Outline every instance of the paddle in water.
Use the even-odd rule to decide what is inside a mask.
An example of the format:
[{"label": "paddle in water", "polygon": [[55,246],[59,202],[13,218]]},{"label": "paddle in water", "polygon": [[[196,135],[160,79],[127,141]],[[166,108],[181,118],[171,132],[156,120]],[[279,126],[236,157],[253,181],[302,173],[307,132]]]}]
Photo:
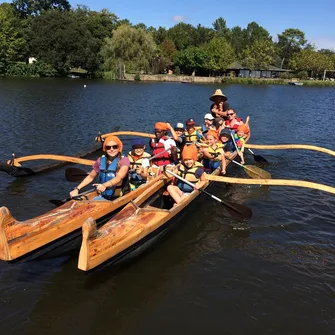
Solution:
[{"label": "paddle in water", "polygon": [[252,155],[253,155],[253,157],[255,161],[255,162],[260,163],[266,165],[270,164],[269,163],[263,156],[255,154],[251,149],[247,148],[249,153]]},{"label": "paddle in water", "polygon": [[256,166],[252,165],[243,165],[240,163],[234,160],[227,157],[226,158],[235,164],[245,169],[245,171],[248,175],[249,176],[254,179],[271,179],[271,174],[268,172]]},{"label": "paddle in water", "polygon": [[[239,219],[250,219],[252,216],[252,211],[247,207],[243,205],[226,201],[223,200],[215,196],[204,190],[200,189],[197,190],[205,194],[222,204],[231,215]],[[185,179],[174,173],[166,169],[164,171],[172,175],[176,178],[187,184],[195,189],[195,185]]]}]

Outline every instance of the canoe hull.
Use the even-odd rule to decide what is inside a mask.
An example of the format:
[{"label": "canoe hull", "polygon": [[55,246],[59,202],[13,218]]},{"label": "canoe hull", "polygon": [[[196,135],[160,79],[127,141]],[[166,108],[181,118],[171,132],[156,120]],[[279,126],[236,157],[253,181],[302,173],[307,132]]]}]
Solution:
[{"label": "canoe hull", "polygon": [[[126,195],[113,201],[94,201],[88,200],[78,201],[72,200],[53,210],[35,218],[25,221],[19,221],[14,218],[6,207],[0,208],[0,259],[7,261],[11,261],[28,254],[79,229],[87,218],[92,217],[96,220],[98,220],[118,209],[126,205],[128,202],[137,197],[161,177],[157,177],[154,180],[129,193]],[[93,192],[86,197],[91,200],[97,193]]]}]

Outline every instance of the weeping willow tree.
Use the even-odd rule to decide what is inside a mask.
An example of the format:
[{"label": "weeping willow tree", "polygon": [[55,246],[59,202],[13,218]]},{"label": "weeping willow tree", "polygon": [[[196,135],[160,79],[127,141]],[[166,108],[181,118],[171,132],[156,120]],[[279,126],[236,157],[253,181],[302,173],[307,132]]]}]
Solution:
[{"label": "weeping willow tree", "polygon": [[129,25],[120,25],[114,32],[111,38],[106,38],[105,43],[101,51],[101,53],[104,63],[104,69],[107,71],[114,71],[118,64],[122,63],[125,65],[127,73],[148,73],[150,70],[150,63],[157,53],[157,47],[154,41],[152,34],[142,29],[130,27]]}]

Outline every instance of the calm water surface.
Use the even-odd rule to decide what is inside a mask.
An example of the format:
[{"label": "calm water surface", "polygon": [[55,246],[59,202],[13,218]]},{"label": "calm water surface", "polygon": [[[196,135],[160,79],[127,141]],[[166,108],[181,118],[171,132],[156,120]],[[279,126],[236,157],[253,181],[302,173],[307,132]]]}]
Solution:
[{"label": "calm water surface", "polygon": [[[229,225],[236,223],[219,204],[203,197],[196,205],[187,210],[179,226],[150,250],[134,261],[121,267],[107,267],[87,275],[77,270],[77,253],[14,264],[0,263],[0,334],[187,334],[335,334],[335,197],[327,193],[304,189],[279,187],[263,188],[258,187],[213,185],[211,193],[251,207],[254,214],[250,221],[251,233],[247,236],[232,235]],[[122,130],[152,132],[155,121],[168,121],[173,124],[191,117],[200,123],[210,104],[208,98],[217,86],[171,83],[115,83],[103,81],[68,80],[34,80],[0,79],[0,161],[8,160],[13,152],[18,156],[39,153],[73,154],[91,145],[98,131],[107,132],[115,126],[120,126]],[[305,143],[322,146],[334,150],[335,136],[335,89],[281,86],[244,86],[232,85],[220,87],[229,98],[230,103],[242,117],[251,116],[252,143],[266,144],[287,143]],[[53,208],[48,199],[64,199],[75,185],[65,181],[63,168],[49,173],[16,180],[0,172],[0,205],[7,206],[15,217],[22,220],[30,218]],[[272,163],[267,169],[274,178],[304,179],[335,186],[335,157],[312,151],[257,151]],[[243,172],[233,169],[230,174],[244,176]],[[129,148],[129,140],[125,140],[125,147]]]}]

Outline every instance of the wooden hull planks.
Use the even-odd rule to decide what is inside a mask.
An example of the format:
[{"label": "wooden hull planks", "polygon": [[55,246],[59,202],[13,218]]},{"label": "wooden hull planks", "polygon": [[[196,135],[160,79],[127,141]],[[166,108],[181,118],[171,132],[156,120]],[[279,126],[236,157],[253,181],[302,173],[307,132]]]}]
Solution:
[{"label": "wooden hull planks", "polygon": [[[115,258],[141,242],[146,237],[160,228],[188,206],[193,200],[199,196],[200,192],[195,190],[179,204],[169,209],[165,209],[151,206],[148,199],[156,193],[163,189],[170,180],[166,179],[158,182],[144,192],[137,198],[126,206],[102,227],[98,230],[95,220],[92,218],[87,219],[83,225],[82,230],[82,243],[79,255],[78,264],[78,268],[83,271],[88,271],[100,265],[108,260]],[[220,170],[216,169],[211,175],[219,175]],[[237,156],[236,152],[230,157],[233,159]],[[231,160],[226,160],[228,166]],[[208,181],[204,188],[208,187],[209,183]],[[249,117],[246,124],[249,125]]]},{"label": "wooden hull planks", "polygon": [[24,221],[19,221],[14,218],[6,207],[0,207],[0,259],[7,261],[11,261],[23,256],[79,229],[87,218],[92,217],[97,220],[125,205],[130,201],[138,196],[162,177],[155,177],[153,180],[137,189],[113,201],[93,201],[89,200],[96,196],[97,192],[92,192],[86,196],[88,200],[78,201],[72,200],[57,208],[44,214],[32,219]]}]

